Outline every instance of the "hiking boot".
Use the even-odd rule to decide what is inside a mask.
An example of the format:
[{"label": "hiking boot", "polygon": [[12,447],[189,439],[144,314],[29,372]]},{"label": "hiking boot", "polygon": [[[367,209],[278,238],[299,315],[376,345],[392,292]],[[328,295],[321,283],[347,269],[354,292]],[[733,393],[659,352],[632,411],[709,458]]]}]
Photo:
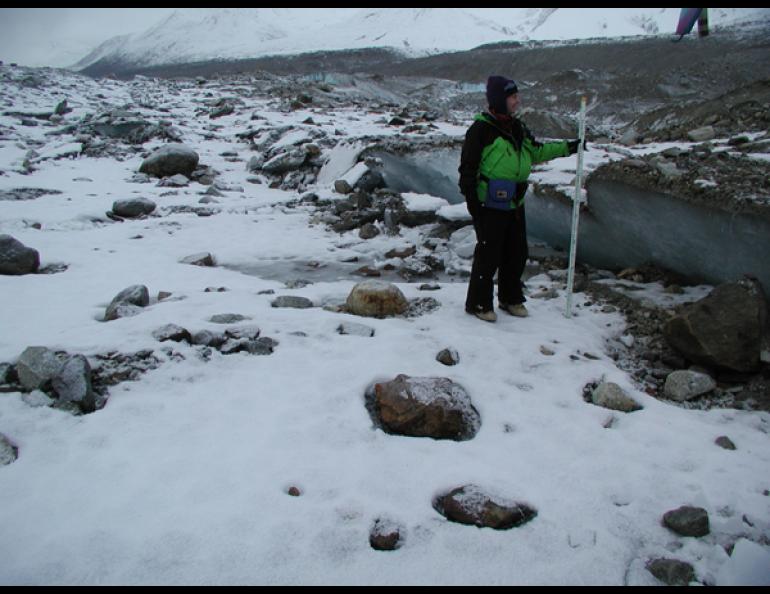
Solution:
[{"label": "hiking boot", "polygon": [[508,313],[513,316],[523,318],[528,317],[529,313],[523,303],[515,304],[508,305],[500,304],[500,308]]},{"label": "hiking boot", "polygon": [[497,316],[493,310],[484,311],[480,309],[475,310],[466,310],[466,312],[471,314],[484,321],[493,323],[497,321]]}]

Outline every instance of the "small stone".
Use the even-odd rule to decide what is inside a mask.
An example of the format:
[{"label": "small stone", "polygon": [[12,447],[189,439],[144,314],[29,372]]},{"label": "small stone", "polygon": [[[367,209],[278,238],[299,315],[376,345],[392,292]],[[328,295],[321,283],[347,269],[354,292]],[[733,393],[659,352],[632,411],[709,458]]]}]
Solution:
[{"label": "small stone", "polygon": [[375,522],[370,532],[370,545],[374,550],[383,551],[393,551],[400,547],[402,539],[401,531],[400,527],[391,521],[379,518]]},{"label": "small stone", "polygon": [[591,401],[595,404],[602,407],[623,412],[633,412],[643,408],[618,385],[611,382],[603,382],[592,392]]},{"label": "small stone", "polygon": [[301,493],[300,489],[295,486],[292,486],[288,489],[287,494],[293,497],[300,497],[302,493]]},{"label": "small stone", "polygon": [[436,355],[436,360],[443,364],[447,366],[453,366],[459,364],[460,360],[459,354],[457,350],[450,348],[445,348]]},{"label": "small stone", "polygon": [[729,450],[735,450],[737,449],[734,443],[726,436],[719,436],[715,441],[716,444],[724,449]]}]

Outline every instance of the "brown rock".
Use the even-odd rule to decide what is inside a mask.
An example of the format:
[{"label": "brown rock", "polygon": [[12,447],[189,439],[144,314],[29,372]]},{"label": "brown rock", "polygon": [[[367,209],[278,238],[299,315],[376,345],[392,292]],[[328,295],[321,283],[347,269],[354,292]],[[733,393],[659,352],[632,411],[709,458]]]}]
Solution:
[{"label": "brown rock", "polygon": [[472,439],[480,427],[481,422],[479,414],[472,404],[470,397],[462,387],[446,378],[412,378],[402,374],[389,382],[379,383],[374,386],[374,407],[375,419],[387,433],[417,437],[430,437],[434,439],[449,439],[460,441]]},{"label": "brown rock", "polygon": [[449,520],[458,523],[502,530],[510,529],[524,524],[537,516],[537,511],[525,504],[512,502],[498,503],[480,489],[474,485],[467,485],[453,490],[449,493],[434,499],[433,507]]}]

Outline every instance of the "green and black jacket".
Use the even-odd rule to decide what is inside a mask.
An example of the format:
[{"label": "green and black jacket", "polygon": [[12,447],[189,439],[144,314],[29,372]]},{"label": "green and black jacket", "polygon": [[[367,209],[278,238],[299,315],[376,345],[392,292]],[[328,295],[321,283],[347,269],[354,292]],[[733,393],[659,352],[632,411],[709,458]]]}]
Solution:
[{"label": "green and black jacket", "polygon": [[[527,181],[533,165],[569,155],[569,151],[567,141],[544,143],[538,142],[522,122],[516,118],[512,118],[508,126],[487,112],[476,116],[466,135],[461,158],[459,187],[466,200],[469,213],[474,217],[479,214],[487,196],[488,179],[502,179],[522,184]],[[518,199],[511,202],[511,210],[515,209],[524,202],[523,191]]]}]

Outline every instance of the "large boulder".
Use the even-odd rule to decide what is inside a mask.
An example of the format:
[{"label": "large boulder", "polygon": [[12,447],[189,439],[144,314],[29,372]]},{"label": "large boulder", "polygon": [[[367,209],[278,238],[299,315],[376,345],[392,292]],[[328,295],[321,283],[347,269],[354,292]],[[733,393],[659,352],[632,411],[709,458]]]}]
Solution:
[{"label": "large boulder", "polygon": [[481,423],[479,413],[474,407],[469,395],[461,386],[446,378],[411,377],[401,374],[391,381],[374,384],[373,394],[369,394],[370,403],[375,422],[387,433],[407,436],[462,441],[472,439],[479,430]]},{"label": "large boulder", "polygon": [[466,485],[436,498],[433,503],[433,507],[450,521],[467,525],[492,528],[498,530],[510,529],[524,524],[537,516],[537,511],[526,504],[509,501],[496,501],[478,487],[474,485]]},{"label": "large boulder", "polygon": [[689,360],[707,366],[742,372],[751,372],[759,369],[762,337],[767,320],[768,306],[761,285],[755,280],[745,279],[740,281],[718,286],[705,298],[684,308],[681,313],[670,320],[664,327],[664,336],[670,345]]},{"label": "large boulder", "polygon": [[367,280],[359,283],[354,286],[346,301],[346,308],[348,312],[360,316],[381,318],[405,313],[408,308],[408,303],[402,292],[394,284],[376,280]]},{"label": "large boulder", "polygon": [[145,159],[141,166],[139,171],[148,175],[159,177],[165,177],[180,174],[190,177],[197,167],[199,160],[199,155],[191,148],[183,144],[177,143],[173,143],[162,147],[153,152],[150,156]]},{"label": "large boulder", "polygon": [[0,274],[7,275],[22,275],[36,272],[39,268],[40,258],[38,251],[28,247],[9,235],[2,234],[0,237]]}]

